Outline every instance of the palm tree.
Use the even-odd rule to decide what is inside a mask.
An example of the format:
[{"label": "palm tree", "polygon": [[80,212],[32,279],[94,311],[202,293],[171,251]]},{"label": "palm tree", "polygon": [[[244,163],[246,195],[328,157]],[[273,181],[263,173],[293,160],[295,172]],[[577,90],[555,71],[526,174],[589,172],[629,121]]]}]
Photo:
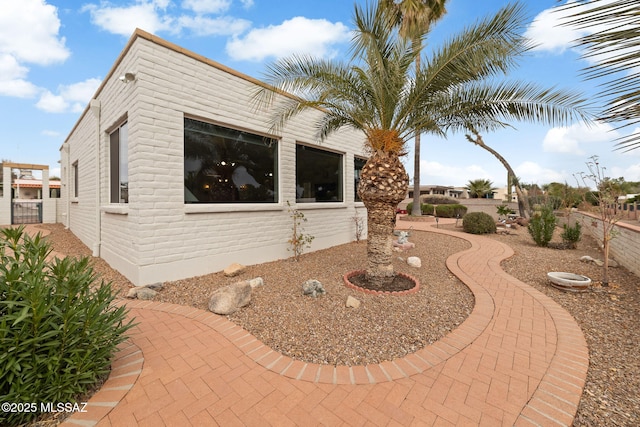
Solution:
[{"label": "palm tree", "polygon": [[484,197],[492,194],[497,188],[493,186],[493,182],[487,179],[478,179],[474,180],[470,180],[465,188],[469,191],[471,198],[484,198]]},{"label": "palm tree", "polygon": [[485,144],[481,135],[477,131],[473,131],[475,135],[475,139],[467,133],[466,137],[469,141],[482,148],[488,151],[502,163],[508,173],[508,187],[510,188],[513,183],[518,200],[519,215],[524,218],[529,218],[529,209],[530,211],[528,200],[523,191],[513,169],[512,168],[505,158],[493,149]]},{"label": "palm tree", "polygon": [[[421,63],[422,37],[429,32],[430,27],[432,23],[440,19],[446,13],[445,4],[447,0],[395,0],[381,0],[382,5],[391,14],[394,25],[398,26],[400,35],[406,39],[411,41],[411,47],[416,52],[415,66],[419,70]],[[420,162],[421,132],[416,132],[414,138],[414,168],[413,191],[413,205],[411,215],[416,216],[421,216],[420,187]]]},{"label": "palm tree", "polygon": [[[584,70],[587,79],[607,79],[601,86],[600,97],[604,99],[607,106],[599,119],[604,122],[615,123],[623,127],[640,124],[640,74],[634,71],[640,66],[640,54],[638,48],[640,44],[640,22],[638,18],[638,0],[592,0],[588,2],[570,2],[560,9],[574,12],[567,20],[566,25],[584,29],[596,27],[602,29],[577,39],[577,45],[585,48],[583,58],[593,58],[598,62]],[[626,151],[640,148],[640,133],[634,132],[630,135],[619,139],[618,146]]]},{"label": "palm tree", "polygon": [[[520,82],[499,82],[492,78],[508,71],[528,46],[521,34],[525,24],[522,5],[517,4],[504,7],[493,17],[479,22],[452,39],[416,69],[412,67],[418,54],[390,23],[388,13],[378,3],[362,7],[356,4],[354,13],[355,29],[352,45],[353,57],[348,61],[314,59],[309,56],[297,55],[277,61],[268,67],[265,87],[261,87],[256,94],[259,105],[272,111],[273,132],[278,132],[291,118],[308,109],[314,109],[321,114],[317,126],[318,137],[321,141],[344,126],[363,131],[370,156],[362,170],[358,192],[367,209],[368,228],[366,277],[370,287],[383,290],[394,278],[392,243],[397,204],[405,197],[408,187],[408,176],[400,160],[405,151],[405,143],[419,132],[445,136],[447,132],[474,129],[485,131],[505,126],[507,120],[524,119],[555,124],[589,117],[579,95]],[[294,93],[298,96],[278,97],[283,93]]]}]

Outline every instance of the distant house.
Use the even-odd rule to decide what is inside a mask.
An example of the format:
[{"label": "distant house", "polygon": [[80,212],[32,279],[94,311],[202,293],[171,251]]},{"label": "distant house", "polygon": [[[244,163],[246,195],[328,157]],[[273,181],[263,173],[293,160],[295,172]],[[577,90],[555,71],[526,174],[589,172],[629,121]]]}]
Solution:
[{"label": "distant house", "polygon": [[[59,200],[61,188],[61,181],[54,179],[49,179],[49,166],[32,164],[5,162],[0,164],[0,225],[34,223],[53,223],[57,221],[57,205]],[[37,171],[40,177],[36,177],[32,172]]]},{"label": "distant house", "polygon": [[315,124],[321,112],[300,115],[278,132],[271,130],[270,111],[256,111],[253,95],[263,83],[143,31],[136,30],[61,148],[62,188],[61,221],[99,256],[137,285],[184,278],[218,271],[235,262],[248,265],[289,257],[293,254],[288,251],[293,222],[288,205],[303,212],[306,218],[305,233],[315,236],[312,251],[355,240],[354,216],[366,217],[365,208],[355,195],[355,184],[365,160],[363,149],[364,135],[354,131],[342,131],[320,145],[315,138]]}]

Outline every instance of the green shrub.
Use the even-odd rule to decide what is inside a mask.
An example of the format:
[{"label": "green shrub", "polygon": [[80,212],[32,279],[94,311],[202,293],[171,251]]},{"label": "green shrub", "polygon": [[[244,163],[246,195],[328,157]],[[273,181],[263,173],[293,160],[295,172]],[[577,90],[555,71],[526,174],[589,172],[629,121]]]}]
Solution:
[{"label": "green shrub", "polygon": [[96,278],[88,258],[79,259],[71,258],[46,260],[51,251],[50,246],[39,234],[32,238],[21,227],[0,230],[0,394],[2,402],[34,402],[38,404],[37,412],[0,412],[0,425],[15,425],[31,421],[39,416],[40,403],[55,402],[73,402],[108,374],[112,356],[118,344],[126,339],[125,332],[132,327],[131,322],[125,323],[126,311],[124,307],[117,308],[111,305],[115,297],[109,284],[95,285]]},{"label": "green shrub", "polygon": [[547,247],[552,238],[557,223],[557,219],[551,206],[543,206],[536,210],[529,223],[528,230],[537,246]]},{"label": "green shrub", "polygon": [[494,220],[489,214],[482,212],[474,212],[466,214],[463,218],[463,230],[468,233],[475,234],[481,234],[496,233],[496,225]]},{"label": "green shrub", "polygon": [[577,243],[581,240],[581,225],[579,222],[575,222],[575,223],[572,227],[568,224],[563,224],[563,232],[561,235],[563,242],[569,247],[574,249],[577,247]]},{"label": "green shrub", "polygon": [[454,204],[458,204],[458,200],[456,199],[444,196],[432,195],[426,195],[428,196],[423,196],[421,199],[422,203],[427,204],[435,205]]},{"label": "green shrub", "polygon": [[459,204],[445,204],[443,205],[438,205],[436,208],[436,216],[444,218],[454,218],[458,215],[463,218],[467,211],[467,207]]}]

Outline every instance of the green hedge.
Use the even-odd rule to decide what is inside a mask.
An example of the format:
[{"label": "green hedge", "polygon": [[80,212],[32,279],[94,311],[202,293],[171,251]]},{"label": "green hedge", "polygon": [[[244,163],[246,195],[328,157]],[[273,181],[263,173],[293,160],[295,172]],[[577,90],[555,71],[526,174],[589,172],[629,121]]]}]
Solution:
[{"label": "green hedge", "polygon": [[465,215],[463,219],[463,230],[468,233],[475,234],[487,234],[496,232],[496,226],[495,221],[489,214],[482,212],[473,212]]},{"label": "green hedge", "polygon": [[132,327],[131,321],[125,322],[126,308],[112,306],[115,296],[109,284],[98,284],[88,258],[77,259],[71,258],[46,260],[51,251],[50,246],[39,234],[32,238],[21,228],[1,229],[0,236],[0,397],[1,402],[36,403],[38,407],[36,412],[0,412],[0,425],[16,425],[32,421],[39,416],[40,403],[74,402],[108,374],[111,360],[117,345],[126,339],[125,332]]},{"label": "green hedge", "polygon": [[[436,216],[443,218],[455,218],[457,213],[461,218],[465,215],[467,211],[467,207],[463,205],[459,204],[445,204],[441,205],[436,205]],[[430,204],[421,204],[421,210],[423,215],[433,215],[434,211],[434,205]],[[407,206],[406,210],[410,213],[412,209],[413,204],[411,201]]]}]

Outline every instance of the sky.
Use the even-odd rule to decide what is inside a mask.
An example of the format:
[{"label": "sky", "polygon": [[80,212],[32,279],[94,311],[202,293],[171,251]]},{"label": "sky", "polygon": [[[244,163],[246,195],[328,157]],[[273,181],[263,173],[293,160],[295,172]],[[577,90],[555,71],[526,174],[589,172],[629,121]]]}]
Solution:
[{"label": "sky", "polygon": [[[0,159],[14,162],[49,165],[51,176],[60,176],[59,149],[132,34],[137,27],[248,75],[262,79],[269,63],[295,53],[306,53],[325,58],[346,57],[352,26],[353,0],[0,0]],[[588,170],[586,164],[592,156],[598,156],[607,176],[640,182],[640,148],[626,153],[615,149],[615,138],[640,131],[631,127],[617,130],[606,124],[569,123],[564,128],[513,122],[512,127],[483,135],[484,142],[505,157],[523,183],[543,185],[554,181],[577,185],[575,175]],[[508,78],[580,92],[588,99],[595,100],[599,81],[585,81],[580,71],[592,63],[582,58],[572,42],[585,32],[558,25],[563,15],[550,10],[568,0],[529,0],[524,2],[530,21],[525,33],[536,46],[520,62],[520,66]],[[429,135],[422,136],[420,181],[424,185],[465,186],[470,180],[490,179],[496,187],[506,186],[506,170],[490,153],[468,142],[463,134],[449,134],[446,139]],[[509,0],[448,0],[446,14],[433,28],[427,39],[425,55],[456,33],[509,4]],[[413,154],[411,150],[404,161],[408,174],[413,177]]]}]

